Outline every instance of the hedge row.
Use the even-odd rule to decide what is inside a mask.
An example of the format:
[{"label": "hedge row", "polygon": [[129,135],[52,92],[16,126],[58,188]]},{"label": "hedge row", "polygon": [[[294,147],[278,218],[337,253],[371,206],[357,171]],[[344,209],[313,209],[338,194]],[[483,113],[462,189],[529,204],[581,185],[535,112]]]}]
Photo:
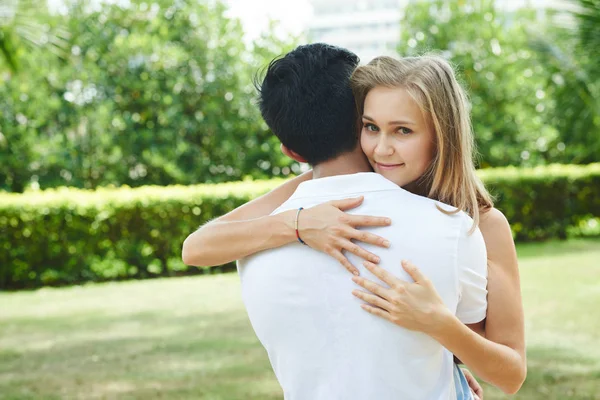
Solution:
[{"label": "hedge row", "polygon": [[[203,223],[220,215],[280,184],[282,180],[271,180],[210,185],[105,189],[90,191],[66,188],[20,194],[0,194],[0,289],[13,289],[94,281],[126,279],[199,273],[201,269],[185,267],[180,258],[181,245],[185,237]],[[517,240],[526,241],[566,237],[569,228],[594,217],[600,217],[600,163],[586,166],[553,166],[531,169],[507,168],[481,171],[481,176],[497,198],[497,207],[504,212],[511,223]]]},{"label": "hedge row", "polygon": [[569,231],[594,218],[600,217],[600,162],[584,166],[574,165],[554,165],[525,169],[511,167],[480,170],[479,175],[496,198],[495,206],[504,213],[510,223],[515,241],[538,241],[554,238],[565,239]]}]

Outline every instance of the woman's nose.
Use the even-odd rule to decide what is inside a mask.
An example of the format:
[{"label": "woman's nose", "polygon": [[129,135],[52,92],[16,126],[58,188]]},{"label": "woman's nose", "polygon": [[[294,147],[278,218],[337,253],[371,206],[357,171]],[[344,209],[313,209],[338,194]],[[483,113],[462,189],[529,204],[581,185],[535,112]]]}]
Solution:
[{"label": "woman's nose", "polygon": [[393,154],[394,150],[392,146],[390,145],[389,141],[385,136],[387,135],[381,135],[374,150],[376,155],[383,156],[389,156]]}]

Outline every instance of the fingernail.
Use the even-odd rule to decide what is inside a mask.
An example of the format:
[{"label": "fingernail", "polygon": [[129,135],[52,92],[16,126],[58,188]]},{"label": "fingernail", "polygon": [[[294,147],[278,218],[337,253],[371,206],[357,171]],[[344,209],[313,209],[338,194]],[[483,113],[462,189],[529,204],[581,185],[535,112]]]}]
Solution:
[{"label": "fingernail", "polygon": [[353,277],[352,280],[353,282],[358,283],[358,278],[357,277]]},{"label": "fingernail", "polygon": [[389,219],[387,219],[384,221],[388,224],[391,224],[391,219],[387,218]]},{"label": "fingernail", "polygon": [[379,263],[380,261],[379,257],[374,257],[370,260],[375,263]]},{"label": "fingernail", "polygon": [[359,292],[357,290],[353,290],[352,293],[353,295],[357,296],[357,292]]},{"label": "fingernail", "polygon": [[383,243],[385,247],[389,248],[391,243],[387,240],[385,241],[383,242],[385,243]]},{"label": "fingernail", "polygon": [[355,270],[354,269],[353,273],[355,276],[359,276],[359,271]]}]

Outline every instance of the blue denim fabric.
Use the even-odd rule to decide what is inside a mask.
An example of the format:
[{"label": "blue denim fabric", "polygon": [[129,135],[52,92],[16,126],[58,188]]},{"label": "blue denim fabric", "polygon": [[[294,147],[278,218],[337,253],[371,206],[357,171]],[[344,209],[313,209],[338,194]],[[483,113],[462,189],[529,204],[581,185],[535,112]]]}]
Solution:
[{"label": "blue denim fabric", "polygon": [[464,374],[457,364],[454,364],[454,381],[457,398],[457,400],[473,400],[473,396],[465,376]]}]

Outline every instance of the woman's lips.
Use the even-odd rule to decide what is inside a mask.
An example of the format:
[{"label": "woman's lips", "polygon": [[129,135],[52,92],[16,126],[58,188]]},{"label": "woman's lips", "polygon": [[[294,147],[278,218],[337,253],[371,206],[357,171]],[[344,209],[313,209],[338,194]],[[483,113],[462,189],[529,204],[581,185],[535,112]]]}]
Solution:
[{"label": "woman's lips", "polygon": [[403,163],[399,164],[388,164],[376,163],[377,168],[381,170],[392,170],[396,168],[400,167],[404,165]]}]

